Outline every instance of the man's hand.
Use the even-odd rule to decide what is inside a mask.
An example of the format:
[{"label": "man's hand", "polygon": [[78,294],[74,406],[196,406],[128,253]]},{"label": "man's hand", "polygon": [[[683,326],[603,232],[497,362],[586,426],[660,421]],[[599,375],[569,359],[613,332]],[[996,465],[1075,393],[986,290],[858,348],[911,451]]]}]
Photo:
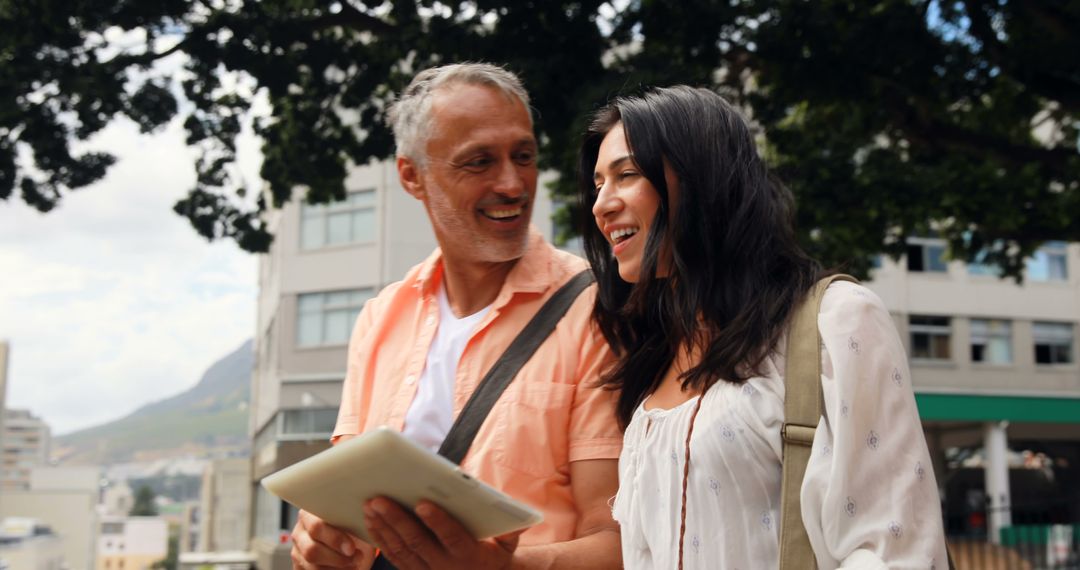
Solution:
[{"label": "man's hand", "polygon": [[452,570],[457,569],[480,570],[498,570],[509,569],[522,530],[488,540],[477,541],[457,520],[430,501],[421,501],[415,509],[415,516],[390,499],[380,497],[367,502],[364,506],[365,524],[371,537],[381,550],[382,554],[400,570]]},{"label": "man's hand", "polygon": [[370,569],[374,559],[374,548],[358,538],[328,524],[320,518],[301,509],[298,515],[298,521],[291,535],[293,546],[291,552],[294,570],[316,570],[326,568],[342,568],[364,570]]}]

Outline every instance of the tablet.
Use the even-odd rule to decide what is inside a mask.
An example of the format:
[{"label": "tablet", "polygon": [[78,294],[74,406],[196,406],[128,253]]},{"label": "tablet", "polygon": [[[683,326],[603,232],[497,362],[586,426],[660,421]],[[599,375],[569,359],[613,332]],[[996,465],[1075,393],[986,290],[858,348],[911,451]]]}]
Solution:
[{"label": "tablet", "polygon": [[436,503],[461,522],[476,539],[489,538],[537,524],[544,518],[539,512],[461,471],[456,464],[434,453],[388,427],[379,427],[263,478],[261,483],[267,490],[295,506],[314,514],[336,527],[346,530],[371,543],[363,521],[363,504],[375,496],[386,496],[412,510],[422,498]]}]

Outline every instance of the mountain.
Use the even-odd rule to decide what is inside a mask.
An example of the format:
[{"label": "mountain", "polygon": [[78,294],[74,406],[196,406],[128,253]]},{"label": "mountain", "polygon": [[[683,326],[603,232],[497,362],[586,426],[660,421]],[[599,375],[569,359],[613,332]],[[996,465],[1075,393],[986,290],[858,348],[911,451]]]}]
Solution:
[{"label": "mountain", "polygon": [[189,454],[201,455],[213,451],[233,451],[246,450],[249,444],[247,432],[251,373],[253,362],[253,343],[249,339],[238,348],[209,367],[195,386],[177,395],[145,405],[122,418],[55,438],[53,442],[54,456],[65,464],[111,464]]}]

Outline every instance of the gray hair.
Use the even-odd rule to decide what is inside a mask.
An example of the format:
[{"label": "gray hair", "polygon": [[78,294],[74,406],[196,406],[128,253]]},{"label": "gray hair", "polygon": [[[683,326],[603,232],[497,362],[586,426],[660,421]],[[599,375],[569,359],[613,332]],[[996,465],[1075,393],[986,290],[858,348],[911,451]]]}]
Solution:
[{"label": "gray hair", "polygon": [[529,113],[530,124],[532,119],[529,97],[520,80],[514,73],[493,64],[468,62],[429,68],[417,74],[395,102],[387,110],[387,118],[394,134],[397,155],[410,158],[423,165],[425,159],[426,144],[431,135],[432,123],[430,118],[433,96],[438,89],[455,84],[487,86],[497,89],[509,98],[514,97],[521,101]]}]

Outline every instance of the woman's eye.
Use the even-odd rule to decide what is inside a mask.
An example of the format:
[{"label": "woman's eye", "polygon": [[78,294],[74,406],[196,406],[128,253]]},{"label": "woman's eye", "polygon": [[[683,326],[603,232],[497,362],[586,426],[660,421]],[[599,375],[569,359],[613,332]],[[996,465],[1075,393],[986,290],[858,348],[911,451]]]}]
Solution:
[{"label": "woman's eye", "polygon": [[632,177],[637,175],[638,173],[637,172],[628,170],[629,171],[623,171],[619,173],[618,177],[620,180]]}]

